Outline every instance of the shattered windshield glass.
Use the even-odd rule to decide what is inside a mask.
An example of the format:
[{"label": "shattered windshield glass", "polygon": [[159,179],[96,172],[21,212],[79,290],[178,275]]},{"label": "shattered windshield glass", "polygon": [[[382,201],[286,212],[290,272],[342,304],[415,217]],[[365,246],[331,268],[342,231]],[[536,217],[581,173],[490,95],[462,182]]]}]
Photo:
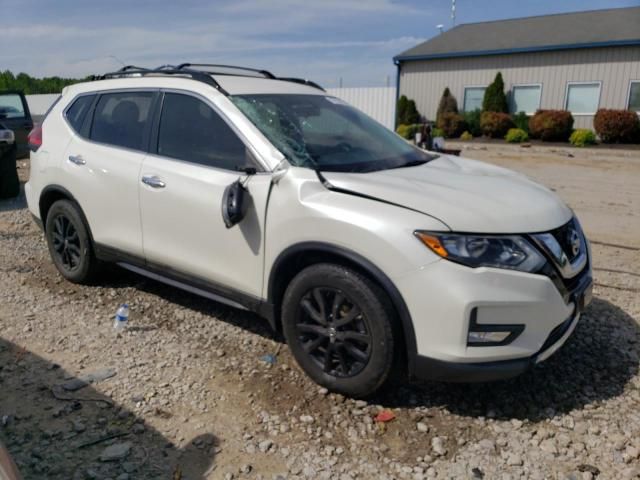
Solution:
[{"label": "shattered windshield glass", "polygon": [[353,107],[334,97],[314,95],[272,94],[231,96],[232,101],[293,165],[327,171],[366,172],[419,165],[436,157],[409,144],[389,130]]}]

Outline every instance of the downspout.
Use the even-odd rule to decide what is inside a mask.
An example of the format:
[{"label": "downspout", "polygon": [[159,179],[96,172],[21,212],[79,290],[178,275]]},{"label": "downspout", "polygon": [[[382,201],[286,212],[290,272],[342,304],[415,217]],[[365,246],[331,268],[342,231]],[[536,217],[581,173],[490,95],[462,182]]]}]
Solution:
[{"label": "downspout", "polygon": [[396,66],[396,92],[394,110],[394,119],[393,123],[394,127],[394,131],[398,128],[397,110],[398,102],[400,95],[400,75],[401,65],[400,60],[394,59],[394,63]]}]

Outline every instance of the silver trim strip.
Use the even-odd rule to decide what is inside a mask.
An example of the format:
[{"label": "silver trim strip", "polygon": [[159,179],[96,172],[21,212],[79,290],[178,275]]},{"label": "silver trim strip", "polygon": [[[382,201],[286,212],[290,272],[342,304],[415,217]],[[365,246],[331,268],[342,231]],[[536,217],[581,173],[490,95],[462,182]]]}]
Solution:
[{"label": "silver trim strip", "polygon": [[123,268],[155,280],[189,292],[239,309],[248,310],[246,307],[234,301],[212,293],[163,276],[146,270],[124,262],[120,262],[116,263]]},{"label": "silver trim strip", "polygon": [[548,254],[564,278],[573,278],[581,272],[587,263],[587,242],[582,229],[578,227],[577,232],[580,237],[580,252],[576,258],[571,262],[562,248],[554,236],[550,233],[533,234],[531,236],[538,246]]}]

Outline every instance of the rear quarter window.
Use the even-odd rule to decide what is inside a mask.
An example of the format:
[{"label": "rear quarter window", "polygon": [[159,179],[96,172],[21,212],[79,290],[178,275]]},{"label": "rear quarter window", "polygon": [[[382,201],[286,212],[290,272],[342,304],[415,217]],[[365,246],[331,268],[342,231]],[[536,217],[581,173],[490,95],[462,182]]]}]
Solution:
[{"label": "rear quarter window", "polygon": [[84,95],[77,98],[65,112],[65,116],[70,126],[78,133],[80,133],[83,123],[89,109],[95,98],[95,95]]}]

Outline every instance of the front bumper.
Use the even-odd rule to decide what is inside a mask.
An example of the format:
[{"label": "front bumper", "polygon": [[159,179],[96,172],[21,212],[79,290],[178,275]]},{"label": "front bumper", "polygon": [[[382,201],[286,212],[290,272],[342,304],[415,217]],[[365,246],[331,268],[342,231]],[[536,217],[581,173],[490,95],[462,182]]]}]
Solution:
[{"label": "front bumper", "polygon": [[417,356],[414,366],[414,376],[424,380],[452,382],[488,382],[513,378],[532,368],[537,364],[547,359],[557,351],[566,341],[570,337],[579,321],[580,312],[571,317],[554,329],[540,351],[536,355],[526,358],[490,362],[468,363],[458,363],[439,360],[423,356]]},{"label": "front bumper", "polygon": [[[417,351],[410,362],[411,375],[422,379],[465,382],[497,380],[516,376],[549,357],[559,349],[573,332],[583,310],[590,299],[592,279],[589,263],[574,279],[564,280],[551,274],[534,274],[491,268],[470,268],[442,260],[393,280],[402,294],[413,322]],[[482,325],[523,325],[523,331],[507,344],[485,346],[469,345],[467,337],[472,322]]]}]

